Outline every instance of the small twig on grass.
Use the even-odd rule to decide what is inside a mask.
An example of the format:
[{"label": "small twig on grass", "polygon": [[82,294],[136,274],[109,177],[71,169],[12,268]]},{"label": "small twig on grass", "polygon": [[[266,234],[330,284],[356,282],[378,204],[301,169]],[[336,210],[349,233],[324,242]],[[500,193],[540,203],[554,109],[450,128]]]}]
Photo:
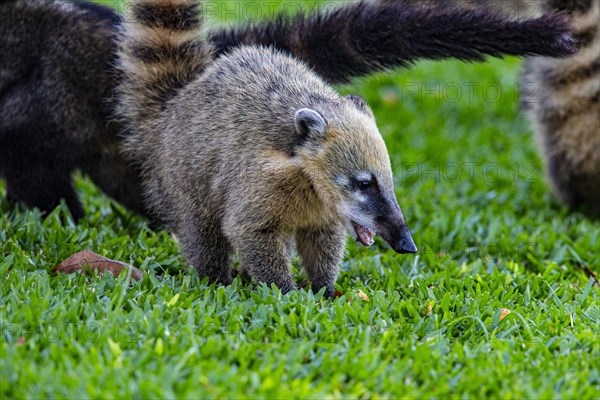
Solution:
[{"label": "small twig on grass", "polygon": [[598,280],[597,273],[593,272],[587,265],[582,264],[578,264],[581,269],[585,272],[588,277],[593,279],[594,281],[594,285],[600,287],[600,283]]}]

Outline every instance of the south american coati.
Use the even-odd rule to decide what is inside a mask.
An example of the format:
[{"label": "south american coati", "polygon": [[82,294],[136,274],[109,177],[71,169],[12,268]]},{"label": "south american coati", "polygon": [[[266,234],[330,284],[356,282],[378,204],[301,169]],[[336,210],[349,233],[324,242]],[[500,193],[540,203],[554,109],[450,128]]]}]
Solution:
[{"label": "south american coati", "polygon": [[515,18],[538,16],[551,11],[566,12],[570,15],[578,51],[567,57],[526,57],[521,80],[523,109],[531,122],[546,169],[547,180],[560,200],[575,209],[579,209],[591,216],[600,216],[600,0],[525,0],[505,1],[483,0],[376,0],[383,4],[398,5],[405,2],[441,9],[449,9],[453,7],[470,7],[476,9],[492,7],[502,10]]},{"label": "south american coati", "polygon": [[579,48],[578,52],[566,58],[530,57],[526,59],[522,80],[522,87],[526,88],[524,100],[525,111],[532,123],[546,166],[548,180],[559,198],[571,207],[580,208],[591,215],[600,216],[600,0],[549,0],[543,4],[547,9],[554,8],[566,9],[572,14],[574,32]]},{"label": "south american coati", "polygon": [[[129,208],[149,216],[141,197],[139,170],[120,151],[123,128],[112,113],[116,88],[121,78],[119,71],[113,67],[123,19],[109,8],[79,1],[45,0],[1,0],[0,5],[0,136],[0,177],[6,180],[8,197],[49,212],[64,197],[74,217],[82,217],[83,210],[72,187],[71,175],[74,169],[82,169],[105,192]],[[481,60],[486,56],[538,54],[563,57],[574,50],[566,17],[552,14],[533,20],[515,22],[496,12],[458,9],[448,10],[423,9],[402,4],[378,4],[374,2],[360,1],[346,4],[329,13],[317,11],[289,16],[280,15],[269,21],[210,30],[207,35],[215,56],[226,53],[239,46],[249,44],[272,46],[305,62],[330,83],[344,83],[354,77],[409,64],[421,58],[438,59],[453,57],[464,60]]]},{"label": "south american coati", "polygon": [[357,96],[342,97],[301,61],[280,51],[260,46],[241,46],[213,60],[210,44],[203,40],[199,0],[138,0],[133,3],[126,23],[118,64],[123,73],[119,93],[121,100],[117,109],[129,131],[123,147],[142,170],[143,188],[152,212],[180,238],[187,261],[196,267],[200,276],[226,285],[232,281],[228,255],[236,249],[242,269],[259,282],[276,285],[285,293],[295,288],[290,269],[290,249],[295,246],[314,290],[325,288],[325,295],[332,298],[348,232],[364,245],[371,245],[376,232],[398,253],[415,253],[416,249],[395,195],[389,156],[370,108]]}]

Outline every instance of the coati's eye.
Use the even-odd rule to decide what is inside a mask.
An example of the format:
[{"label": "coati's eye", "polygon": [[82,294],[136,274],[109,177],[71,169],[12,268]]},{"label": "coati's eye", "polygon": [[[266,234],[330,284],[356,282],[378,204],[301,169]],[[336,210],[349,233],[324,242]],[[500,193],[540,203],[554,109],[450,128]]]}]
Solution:
[{"label": "coati's eye", "polygon": [[368,190],[372,185],[372,181],[370,180],[364,180],[362,181],[358,181],[357,184],[357,188],[362,191]]},{"label": "coati's eye", "polygon": [[352,179],[353,185],[356,190],[365,191],[366,191],[374,187],[375,183],[375,178],[370,174],[362,174],[358,176],[356,176]]}]

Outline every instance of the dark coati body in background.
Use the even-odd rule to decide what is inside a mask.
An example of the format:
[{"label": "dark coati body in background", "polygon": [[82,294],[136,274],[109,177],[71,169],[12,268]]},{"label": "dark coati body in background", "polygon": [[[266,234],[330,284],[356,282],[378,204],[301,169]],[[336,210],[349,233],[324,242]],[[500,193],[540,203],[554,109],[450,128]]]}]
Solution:
[{"label": "dark coati body in background", "polygon": [[115,75],[112,66],[117,18],[105,9],[88,4],[50,3],[46,1],[29,0],[1,2],[0,8],[0,176],[6,180],[8,197],[50,212],[63,197],[75,218],[83,216],[83,210],[72,185],[72,171],[78,167],[87,172],[102,189],[134,209],[140,203],[136,169],[124,168],[126,163],[120,154],[115,137],[120,128],[113,120],[111,99],[114,93]]},{"label": "dark coati body in background", "polygon": [[[133,210],[147,214],[140,196],[139,173],[119,151],[121,127],[115,122],[111,110],[114,91],[120,77],[113,67],[121,18],[110,9],[81,2],[72,3],[59,0],[2,0],[0,6],[0,175],[6,180],[9,198],[49,211],[64,197],[76,218],[84,213],[72,188],[71,175],[74,169],[83,169],[103,191]],[[346,5],[331,13],[301,13],[293,17],[282,16],[258,24],[215,29],[207,34],[216,56],[246,43],[273,46],[306,62],[331,83],[347,82],[350,78],[408,64],[420,58],[439,59],[453,57],[468,60],[481,60],[485,55],[524,54],[566,55],[572,50],[566,18],[559,16],[548,16],[532,21],[512,22],[494,12],[417,10],[402,4],[383,5],[370,2],[358,2]]]},{"label": "dark coati body in background", "polygon": [[560,199],[572,207],[580,207],[596,215],[600,215],[600,0],[574,0],[566,1],[552,0],[545,7],[557,7],[571,11],[573,18],[574,34],[579,43],[580,48],[577,53],[567,58],[561,59],[542,57],[531,57],[526,60],[523,77],[523,86],[527,88],[524,92],[529,96],[524,99],[526,111],[531,120],[545,161],[548,179]]}]

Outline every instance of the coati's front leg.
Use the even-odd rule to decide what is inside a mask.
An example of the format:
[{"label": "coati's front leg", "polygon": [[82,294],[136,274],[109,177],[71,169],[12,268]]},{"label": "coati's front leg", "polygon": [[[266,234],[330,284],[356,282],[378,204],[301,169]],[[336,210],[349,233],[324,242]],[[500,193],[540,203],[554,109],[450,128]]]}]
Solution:
[{"label": "coati's front leg", "polygon": [[231,247],[228,241],[221,231],[217,222],[200,218],[195,216],[184,224],[185,228],[180,234],[180,240],[182,243],[186,259],[197,271],[200,278],[208,277],[211,283],[215,282],[225,285],[231,284],[232,278],[229,255]]},{"label": "coati's front leg", "polygon": [[312,284],[312,290],[317,293],[321,288],[326,287],[325,296],[333,299],[334,293],[334,286],[339,273],[339,266],[343,258],[345,246],[347,238],[344,227],[340,225],[330,225],[332,226],[321,227],[313,229],[304,229],[297,232],[297,251],[300,257],[304,268]]},{"label": "coati's front leg", "polygon": [[288,245],[289,241],[285,236],[278,232],[249,230],[238,236],[235,240],[235,244],[238,249],[241,268],[257,281],[262,282],[268,285],[274,284],[280,289],[282,293],[286,293],[295,289],[290,267],[290,254]]}]

